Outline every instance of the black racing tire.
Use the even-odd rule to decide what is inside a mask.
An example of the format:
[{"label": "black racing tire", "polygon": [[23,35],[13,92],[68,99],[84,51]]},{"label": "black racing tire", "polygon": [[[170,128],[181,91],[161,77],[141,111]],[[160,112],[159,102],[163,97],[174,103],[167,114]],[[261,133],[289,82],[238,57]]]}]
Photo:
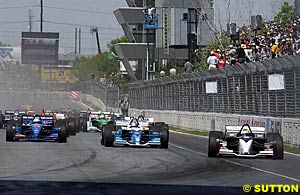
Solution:
[{"label": "black racing tire", "polygon": [[60,123],[56,126],[60,128],[58,131],[58,142],[61,143],[66,143],[67,141],[67,134],[66,125],[64,123]]},{"label": "black racing tire", "polygon": [[14,141],[15,131],[15,124],[12,122],[8,122],[6,129],[6,140],[7,142],[11,142]]},{"label": "black racing tire", "polygon": [[217,140],[218,139],[222,139],[223,137],[223,132],[217,131],[211,131],[209,132],[208,149],[208,157],[217,157],[217,156],[219,152],[220,146]]},{"label": "black racing tire", "polygon": [[103,128],[103,127],[107,125],[103,125],[102,128],[101,132],[100,140],[100,144],[103,145],[104,145],[104,129],[105,129],[107,128]]},{"label": "black racing tire", "polygon": [[68,126],[69,132],[69,133],[71,136],[75,136],[76,134],[76,124],[74,119],[72,118],[71,118],[67,119]]},{"label": "black racing tire", "polygon": [[79,119],[79,131],[82,131],[83,133],[83,123],[86,122],[85,118],[81,117]]},{"label": "black racing tire", "polygon": [[3,128],[4,120],[3,114],[0,114],[0,128]]},{"label": "black racing tire", "polygon": [[165,122],[155,122],[155,124],[153,125],[157,126],[161,126],[165,125]]},{"label": "black racing tire", "polygon": [[165,125],[161,126],[160,135],[160,144],[161,142],[160,147],[162,149],[166,149],[168,148],[169,138],[169,129],[168,125],[164,124]]},{"label": "black racing tire", "polygon": [[74,118],[75,125],[76,133],[79,133],[80,131],[80,123],[79,118]]},{"label": "black racing tire", "polygon": [[278,133],[268,133],[267,136],[267,141],[268,143],[272,143],[273,149],[273,159],[275,160],[279,159],[280,160],[284,158],[284,150],[283,137]]},{"label": "black racing tire", "polygon": [[87,120],[83,120],[82,127],[82,132],[87,132]]},{"label": "black racing tire", "polygon": [[103,133],[104,137],[104,138],[103,142],[105,147],[113,147],[114,140],[114,136],[113,132],[114,130],[114,126],[110,124],[107,125],[106,125],[103,127],[104,131]]},{"label": "black racing tire", "polygon": [[62,120],[58,120],[55,125],[55,126],[59,127],[64,126],[66,131],[66,136],[69,137],[69,131],[68,126],[66,120],[67,119],[60,119]]}]

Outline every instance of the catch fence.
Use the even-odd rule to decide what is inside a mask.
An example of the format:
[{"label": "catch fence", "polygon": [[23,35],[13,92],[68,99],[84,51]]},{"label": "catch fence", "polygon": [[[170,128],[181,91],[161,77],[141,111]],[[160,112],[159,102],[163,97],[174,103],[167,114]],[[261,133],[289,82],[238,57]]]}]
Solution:
[{"label": "catch fence", "polygon": [[236,66],[228,66],[223,69],[217,69],[209,71],[191,73],[165,77],[159,79],[148,81],[142,81],[129,84],[129,99],[131,108],[142,109],[165,110],[170,110],[200,112],[207,112],[228,113],[267,116],[286,117],[296,117],[300,116],[300,56],[289,56],[284,58],[280,58],[249,63]]}]

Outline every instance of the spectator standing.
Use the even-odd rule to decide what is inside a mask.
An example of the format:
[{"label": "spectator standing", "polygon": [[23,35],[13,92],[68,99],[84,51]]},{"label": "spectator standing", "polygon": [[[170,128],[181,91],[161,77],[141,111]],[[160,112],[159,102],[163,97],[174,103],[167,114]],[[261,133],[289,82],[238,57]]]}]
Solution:
[{"label": "spectator standing", "polygon": [[238,62],[241,64],[245,62],[246,60],[246,54],[243,47],[242,48],[241,44],[239,44],[236,54]]},{"label": "spectator standing", "polygon": [[214,53],[214,51],[211,51],[210,55],[207,60],[208,68],[209,70],[217,68],[218,60]]},{"label": "spectator standing", "polygon": [[186,73],[188,73],[192,71],[193,69],[193,64],[188,60],[187,59],[184,65],[185,74]]},{"label": "spectator standing", "polygon": [[218,66],[219,70],[220,68],[224,68],[226,65],[226,61],[224,56],[222,55],[221,55],[219,60],[218,62]]},{"label": "spectator standing", "polygon": [[214,49],[214,53],[218,60],[219,60],[221,56],[220,52],[221,54],[221,50],[219,49],[215,50]]},{"label": "spectator standing", "polygon": [[234,49],[233,45],[229,45],[229,50],[227,54],[229,56],[230,64],[230,65],[235,66],[236,64],[236,57],[235,59],[236,53],[236,49]]},{"label": "spectator standing", "polygon": [[275,41],[275,39],[272,39],[271,54],[273,60],[276,56],[278,52],[278,46]]}]

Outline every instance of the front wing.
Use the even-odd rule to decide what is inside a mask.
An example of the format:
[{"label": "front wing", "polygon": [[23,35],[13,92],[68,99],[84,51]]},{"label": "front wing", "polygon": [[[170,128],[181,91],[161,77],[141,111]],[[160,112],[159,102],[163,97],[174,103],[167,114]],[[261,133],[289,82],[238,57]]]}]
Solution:
[{"label": "front wing", "polygon": [[222,147],[219,151],[219,155],[224,156],[230,156],[243,157],[247,157],[251,158],[251,157],[255,158],[253,157],[266,156],[273,156],[273,150],[258,151],[260,152],[256,154],[238,154],[236,153],[232,150],[231,150],[224,148],[222,150]]}]

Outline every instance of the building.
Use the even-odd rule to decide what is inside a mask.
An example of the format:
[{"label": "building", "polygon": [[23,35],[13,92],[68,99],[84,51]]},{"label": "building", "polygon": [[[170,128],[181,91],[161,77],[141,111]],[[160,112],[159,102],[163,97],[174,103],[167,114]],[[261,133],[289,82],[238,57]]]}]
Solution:
[{"label": "building", "polygon": [[[279,12],[281,7],[285,0],[189,0],[127,0],[128,7],[116,9],[114,13],[117,20],[122,27],[129,42],[116,45],[116,51],[123,63],[128,73],[128,75],[132,80],[141,79],[153,79],[155,70],[165,66],[179,62],[183,65],[182,61],[188,59],[191,61],[196,60],[197,52],[199,47],[205,47],[210,40],[214,37],[215,33],[226,30],[227,24],[234,23],[238,25],[251,24],[251,15],[262,15],[263,19],[270,20]],[[144,30],[144,11],[146,7],[151,8],[155,7],[158,15],[158,29],[154,30]],[[138,64],[136,72],[131,71],[130,61],[134,61]],[[295,0],[287,0],[292,5]]]}]

